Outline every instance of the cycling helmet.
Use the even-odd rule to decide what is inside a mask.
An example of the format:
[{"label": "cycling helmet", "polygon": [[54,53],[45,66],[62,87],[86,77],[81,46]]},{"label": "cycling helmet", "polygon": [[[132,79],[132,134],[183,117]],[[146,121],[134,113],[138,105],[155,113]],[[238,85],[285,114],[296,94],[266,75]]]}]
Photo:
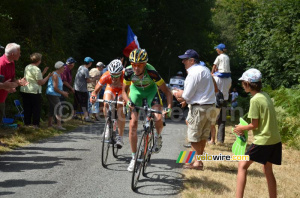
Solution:
[{"label": "cycling helmet", "polygon": [[118,59],[114,59],[116,60],[111,61],[108,66],[108,70],[111,74],[118,73],[122,72],[123,68],[122,62]]},{"label": "cycling helmet", "polygon": [[129,61],[135,63],[143,63],[148,61],[148,55],[145,49],[135,49],[130,53],[129,57]]},{"label": "cycling helmet", "polygon": [[183,73],[180,71],[178,71],[177,74],[177,76],[183,76]]}]

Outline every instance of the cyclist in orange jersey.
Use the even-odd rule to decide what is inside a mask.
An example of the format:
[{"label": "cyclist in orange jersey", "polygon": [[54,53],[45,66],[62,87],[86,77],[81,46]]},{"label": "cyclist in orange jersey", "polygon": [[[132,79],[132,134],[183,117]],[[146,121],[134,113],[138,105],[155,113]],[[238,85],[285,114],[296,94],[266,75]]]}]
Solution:
[{"label": "cyclist in orange jersey", "polygon": [[[123,101],[122,97],[122,93],[123,79],[124,74],[122,62],[118,59],[114,59],[116,60],[111,61],[108,66],[108,71],[103,74],[97,84],[94,91],[91,94],[90,101],[94,104],[97,98],[97,95],[105,84],[107,84],[104,94],[103,99],[106,100],[115,100],[116,94],[118,94],[118,99],[119,101]],[[118,110],[118,122],[117,120],[118,126],[118,130],[119,134],[116,138],[116,143],[118,147],[118,148],[122,148],[123,144],[124,146],[123,139],[123,134],[125,126],[125,116],[122,109],[122,105],[118,104],[117,106]],[[108,110],[108,104],[104,104],[103,112],[106,118],[106,114]],[[109,133],[108,129],[109,128],[105,129],[105,133]],[[109,135],[105,135],[106,138]]]}]

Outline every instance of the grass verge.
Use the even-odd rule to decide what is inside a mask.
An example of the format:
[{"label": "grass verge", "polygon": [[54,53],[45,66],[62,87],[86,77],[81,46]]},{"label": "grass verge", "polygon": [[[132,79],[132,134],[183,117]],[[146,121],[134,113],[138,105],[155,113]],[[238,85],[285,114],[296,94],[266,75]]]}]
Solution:
[{"label": "grass verge", "polygon": [[66,131],[60,131],[53,128],[52,127],[48,128],[46,122],[42,122],[40,126],[40,128],[36,129],[32,127],[27,127],[21,126],[16,129],[8,128],[0,128],[0,138],[1,142],[5,144],[7,146],[1,146],[0,144],[0,153],[3,153],[22,146],[44,139],[55,136],[61,135],[61,134],[69,132],[74,129],[80,126],[90,124],[88,123],[77,120],[68,120],[70,121],[63,123],[63,127],[67,129]]},{"label": "grass verge", "polygon": [[[208,161],[204,162],[204,171],[194,170],[184,170],[183,173],[186,179],[184,183],[183,190],[181,193],[181,197],[186,198],[203,198],[235,197],[237,172],[238,162],[220,161]],[[295,198],[300,196],[300,191],[299,187],[300,183],[300,178],[295,175],[299,175],[300,163],[300,151],[286,147],[288,146],[283,145],[282,165],[278,166],[274,164],[273,169],[277,184],[277,189],[278,197],[284,197]],[[268,197],[268,191],[267,184],[261,165],[257,163],[253,163],[248,170],[247,182],[244,196],[249,198],[264,197]],[[205,146],[205,152],[211,155],[218,155],[221,153],[224,155],[232,155],[231,148],[232,145],[235,140],[235,136],[231,133],[231,129],[234,123],[227,123],[226,130],[226,137],[224,146],[210,145]],[[253,141],[253,137],[252,132],[249,132],[249,146]]]}]

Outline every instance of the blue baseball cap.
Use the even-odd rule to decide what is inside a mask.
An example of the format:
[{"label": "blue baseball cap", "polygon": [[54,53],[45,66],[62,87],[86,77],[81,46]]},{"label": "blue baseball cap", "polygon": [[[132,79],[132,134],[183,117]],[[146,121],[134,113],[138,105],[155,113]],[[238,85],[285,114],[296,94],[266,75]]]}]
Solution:
[{"label": "blue baseball cap", "polygon": [[76,63],[77,62],[73,57],[69,57],[66,62],[68,64]]},{"label": "blue baseball cap", "polygon": [[226,48],[225,45],[226,44],[221,43],[220,44],[214,47],[214,49],[218,49],[222,51]]},{"label": "blue baseball cap", "polygon": [[84,60],[84,62],[88,63],[93,62],[95,61],[90,57],[86,57]]},{"label": "blue baseball cap", "polygon": [[183,55],[177,56],[181,59],[192,58],[199,59],[199,55],[195,50],[191,49],[187,50]]}]

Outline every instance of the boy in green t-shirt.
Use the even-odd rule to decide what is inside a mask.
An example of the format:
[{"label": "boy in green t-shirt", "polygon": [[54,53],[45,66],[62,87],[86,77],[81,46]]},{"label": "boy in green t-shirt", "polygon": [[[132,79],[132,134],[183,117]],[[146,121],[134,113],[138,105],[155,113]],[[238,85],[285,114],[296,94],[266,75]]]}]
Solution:
[{"label": "boy in green t-shirt", "polygon": [[274,164],[281,165],[282,151],[282,146],[276,118],[275,111],[272,101],[267,93],[261,91],[262,85],[261,80],[262,76],[259,70],[252,68],[243,73],[242,77],[238,80],[242,80],[242,85],[245,91],[253,96],[250,101],[250,106],[248,116],[251,120],[250,124],[246,126],[236,125],[234,131],[238,135],[243,135],[243,130],[253,130],[254,138],[255,139],[252,145],[248,149],[246,153],[250,157],[250,161],[240,161],[238,165],[237,186],[236,197],[243,197],[246,182],[247,170],[253,162],[257,162],[263,164],[263,170],[267,180],[268,188],[270,197],[276,197],[277,191],[276,184],[276,180],[273,173],[272,166]]}]

